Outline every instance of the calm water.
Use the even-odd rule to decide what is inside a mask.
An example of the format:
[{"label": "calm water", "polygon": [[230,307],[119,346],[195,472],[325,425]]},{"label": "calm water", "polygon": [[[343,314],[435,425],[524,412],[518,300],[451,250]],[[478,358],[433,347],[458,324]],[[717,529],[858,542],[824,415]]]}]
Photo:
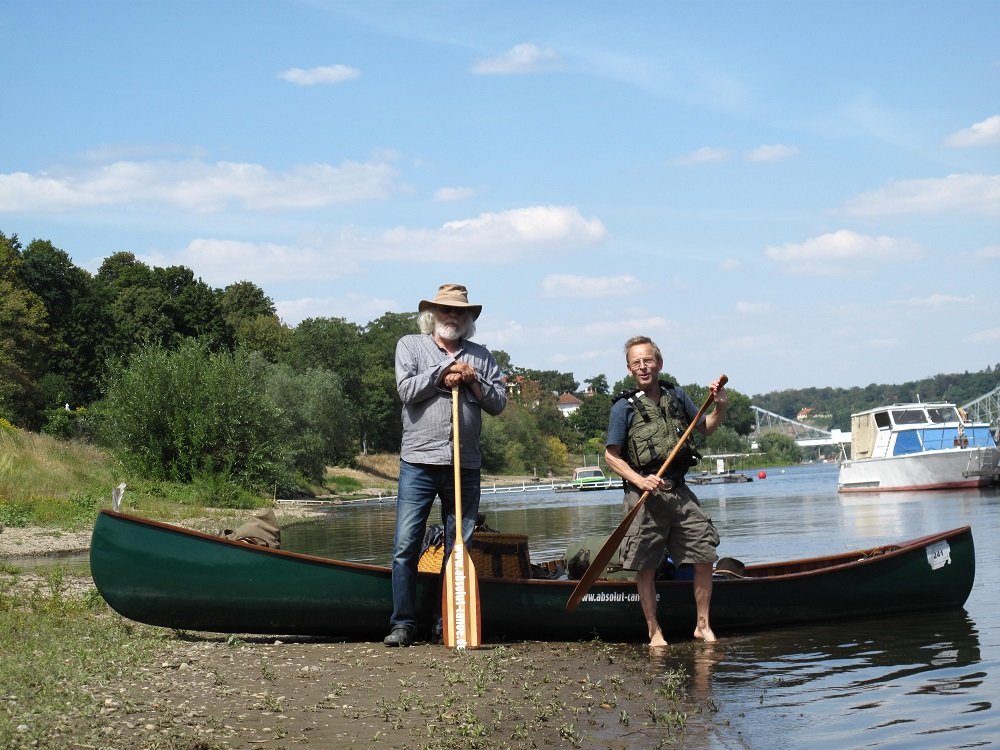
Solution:
[{"label": "calm water", "polygon": [[[995,702],[1000,696],[1000,546],[1000,494],[997,490],[840,496],[836,491],[836,465],[815,465],[768,471],[768,478],[750,483],[694,487],[722,535],[720,554],[751,562],[811,556],[899,541],[968,524],[972,526],[977,548],[977,573],[974,589],[963,611],[793,627],[746,635],[717,634],[723,639],[714,646],[686,648],[650,662],[651,671],[683,666],[691,676],[690,690],[714,710],[690,722],[707,725],[713,748],[964,748],[994,746],[1000,737],[1000,723]],[[527,533],[534,561],[562,555],[569,543],[589,534],[609,534],[621,518],[620,491],[484,496],[482,509],[490,526],[504,533]],[[283,529],[283,547],[351,560],[386,563],[390,555],[395,510],[390,503],[335,507],[322,522]]]}]

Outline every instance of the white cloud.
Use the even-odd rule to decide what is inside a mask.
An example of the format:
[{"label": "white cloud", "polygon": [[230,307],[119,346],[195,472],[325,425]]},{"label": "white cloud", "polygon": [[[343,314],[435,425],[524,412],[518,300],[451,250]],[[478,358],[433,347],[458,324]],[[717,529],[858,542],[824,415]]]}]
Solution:
[{"label": "white cloud", "polygon": [[547,296],[554,297],[576,299],[587,299],[613,297],[619,295],[631,295],[640,293],[643,285],[636,277],[628,275],[609,277],[590,277],[575,275],[553,274],[542,279],[542,290]]},{"label": "white cloud", "polygon": [[910,259],[919,256],[919,249],[910,243],[885,236],[873,237],[859,234],[849,230],[839,230],[803,242],[768,247],[765,252],[768,258],[783,265],[789,273],[807,275],[828,275],[846,272],[855,272],[863,266]]},{"label": "white cloud", "polygon": [[943,306],[960,305],[968,305],[972,300],[968,297],[962,297],[946,295],[938,293],[934,293],[926,297],[920,298],[915,297],[891,302],[889,304],[917,307],[928,307],[939,308]]},{"label": "white cloud", "polygon": [[737,313],[742,314],[756,314],[766,312],[772,309],[773,305],[767,302],[737,302],[735,308]]},{"label": "white cloud", "polygon": [[846,210],[850,213],[864,215],[921,214],[947,212],[958,212],[991,216],[1000,215],[1000,175],[953,174],[943,178],[907,180],[890,182],[886,187],[859,195],[846,203]]},{"label": "white cloud", "polygon": [[780,144],[772,144],[770,145],[761,145],[750,151],[745,156],[745,160],[753,162],[771,162],[784,160],[792,157],[798,154],[799,150],[797,147]]},{"label": "white cloud", "polygon": [[720,269],[727,272],[736,271],[742,267],[742,261],[737,258],[724,259],[720,265]]},{"label": "white cloud", "polygon": [[991,245],[980,249],[975,253],[975,257],[981,259],[987,259],[1000,258],[1000,245]]},{"label": "white cloud", "polygon": [[483,59],[476,63],[471,69],[474,74],[492,75],[526,74],[555,69],[559,62],[559,56],[550,48],[541,48],[531,43],[519,43],[501,55]]},{"label": "white cloud", "polygon": [[460,187],[446,187],[438,189],[433,195],[433,199],[438,202],[457,202],[469,199],[478,195],[481,192],[475,188],[458,186]]},{"label": "white cloud", "polygon": [[702,147],[689,154],[675,159],[675,164],[685,165],[705,163],[712,163],[724,161],[730,158],[731,152],[725,149],[710,147]]},{"label": "white cloud", "polygon": [[[394,300],[348,292],[340,296],[315,298],[311,297],[274,301],[279,316],[286,324],[295,326],[307,318],[325,317],[340,318],[360,324],[365,324],[380,317],[387,311],[401,309],[399,303]],[[417,303],[415,299],[411,304],[415,310]]]},{"label": "white cloud", "polygon": [[75,174],[60,175],[16,173],[0,174],[0,212],[57,212],[104,206],[150,204],[201,213],[217,212],[231,206],[254,210],[305,209],[354,202],[383,199],[400,190],[397,170],[388,161],[346,162],[338,166],[320,163],[298,165],[282,172],[274,172],[258,163],[186,161],[119,161]]},{"label": "white cloud", "polygon": [[1000,343],[1000,328],[993,328],[980,331],[966,336],[962,341],[975,344],[991,344]]},{"label": "white cloud", "polygon": [[986,145],[1000,144],[1000,115],[994,115],[967,128],[951,134],[945,141],[948,146],[956,148],[962,148]]},{"label": "white cloud", "polygon": [[207,239],[195,239],[181,251],[175,262],[194,269],[211,285],[220,287],[239,280],[246,279],[265,286],[287,281],[308,281],[329,280],[341,277],[357,269],[359,263],[337,246],[293,246],[268,243],[252,243],[229,240]]},{"label": "white cloud", "polygon": [[451,221],[434,230],[399,227],[384,232],[373,251],[384,259],[395,259],[423,257],[444,261],[479,262],[506,262],[512,258],[538,252],[544,249],[558,250],[594,244],[605,238],[607,231],[600,219],[585,219],[575,207],[559,206],[535,206],[495,213],[483,213],[474,218]]},{"label": "white cloud", "polygon": [[292,68],[279,73],[279,78],[296,85],[307,86],[322,84],[335,84],[359,78],[361,74],[360,70],[346,65],[337,64],[330,66],[316,67],[308,69]]}]

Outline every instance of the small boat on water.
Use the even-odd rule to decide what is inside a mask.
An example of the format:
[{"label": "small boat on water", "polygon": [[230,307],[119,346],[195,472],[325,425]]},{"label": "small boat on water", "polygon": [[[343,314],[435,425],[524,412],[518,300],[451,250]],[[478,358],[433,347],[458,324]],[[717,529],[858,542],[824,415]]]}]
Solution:
[{"label": "small boat on water", "polygon": [[[335,560],[244,543],[104,509],[100,512],[93,533],[89,564],[98,590],[111,607],[127,618],[152,625],[185,630],[276,635],[297,635],[380,640],[387,631],[392,601],[390,568]],[[976,568],[972,529],[965,527],[913,540],[827,556],[745,566],[741,576],[715,579],[711,617],[717,634],[813,621],[878,616],[921,610],[962,607],[972,588]],[[565,607],[576,580],[493,576],[478,575],[484,639],[576,640],[597,637],[610,641],[645,641],[646,632],[634,581],[599,579],[573,612]],[[696,623],[691,581],[665,579],[655,584],[669,631],[689,637]],[[438,573],[418,573],[417,618],[429,630],[440,610]]]},{"label": "small boat on water", "polygon": [[969,422],[954,404],[938,402],[897,404],[867,410],[851,415],[851,457],[840,462],[838,486],[840,492],[862,492],[962,488],[971,488],[1000,483],[1000,452],[989,424]]},{"label": "small boat on water", "polygon": [[697,485],[742,483],[753,482],[752,478],[746,474],[736,471],[731,470],[722,472],[711,472],[705,471],[687,475],[685,481],[689,484]]}]

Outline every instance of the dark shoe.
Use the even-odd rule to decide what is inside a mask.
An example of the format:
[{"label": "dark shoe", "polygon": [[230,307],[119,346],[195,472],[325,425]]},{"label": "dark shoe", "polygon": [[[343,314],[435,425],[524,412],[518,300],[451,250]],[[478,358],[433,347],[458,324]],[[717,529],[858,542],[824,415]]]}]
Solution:
[{"label": "dark shoe", "polygon": [[432,630],[431,641],[434,645],[439,645],[443,643],[443,628],[441,620],[437,620]]},{"label": "dark shoe", "polygon": [[388,636],[385,637],[383,643],[387,646],[407,647],[412,645],[413,641],[413,637],[410,631],[404,627],[395,627]]}]

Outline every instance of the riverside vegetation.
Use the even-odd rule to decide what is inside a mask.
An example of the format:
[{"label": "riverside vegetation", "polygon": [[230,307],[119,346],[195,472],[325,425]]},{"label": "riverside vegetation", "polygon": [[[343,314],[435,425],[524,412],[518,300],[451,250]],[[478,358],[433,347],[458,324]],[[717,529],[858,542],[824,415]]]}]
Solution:
[{"label": "riverside vegetation", "polygon": [[[165,630],[127,621],[108,608],[87,576],[73,576],[57,566],[32,574],[0,562],[0,748],[210,750],[229,748],[355,747],[412,749],[578,747],[619,748],[679,747],[708,728],[713,710],[710,700],[691,694],[689,676],[683,667],[665,668],[637,644],[589,643],[551,644],[524,642],[491,645],[480,651],[458,652],[427,644],[400,650],[367,643],[295,638],[286,641],[235,634],[223,635]],[[130,483],[125,502],[150,517],[175,521],[194,518],[218,525],[235,512],[204,507],[201,494],[213,488],[131,480],[110,456],[90,446],[19,431],[0,431],[0,516],[8,526],[45,526],[57,535],[91,527],[97,510],[110,504],[110,488],[123,478]],[[368,473],[347,472],[329,477],[332,488],[347,495],[393,482]],[[368,466],[389,475],[394,459],[371,457]],[[0,532],[0,557],[7,550]],[[674,646],[681,652],[698,646]]]}]

